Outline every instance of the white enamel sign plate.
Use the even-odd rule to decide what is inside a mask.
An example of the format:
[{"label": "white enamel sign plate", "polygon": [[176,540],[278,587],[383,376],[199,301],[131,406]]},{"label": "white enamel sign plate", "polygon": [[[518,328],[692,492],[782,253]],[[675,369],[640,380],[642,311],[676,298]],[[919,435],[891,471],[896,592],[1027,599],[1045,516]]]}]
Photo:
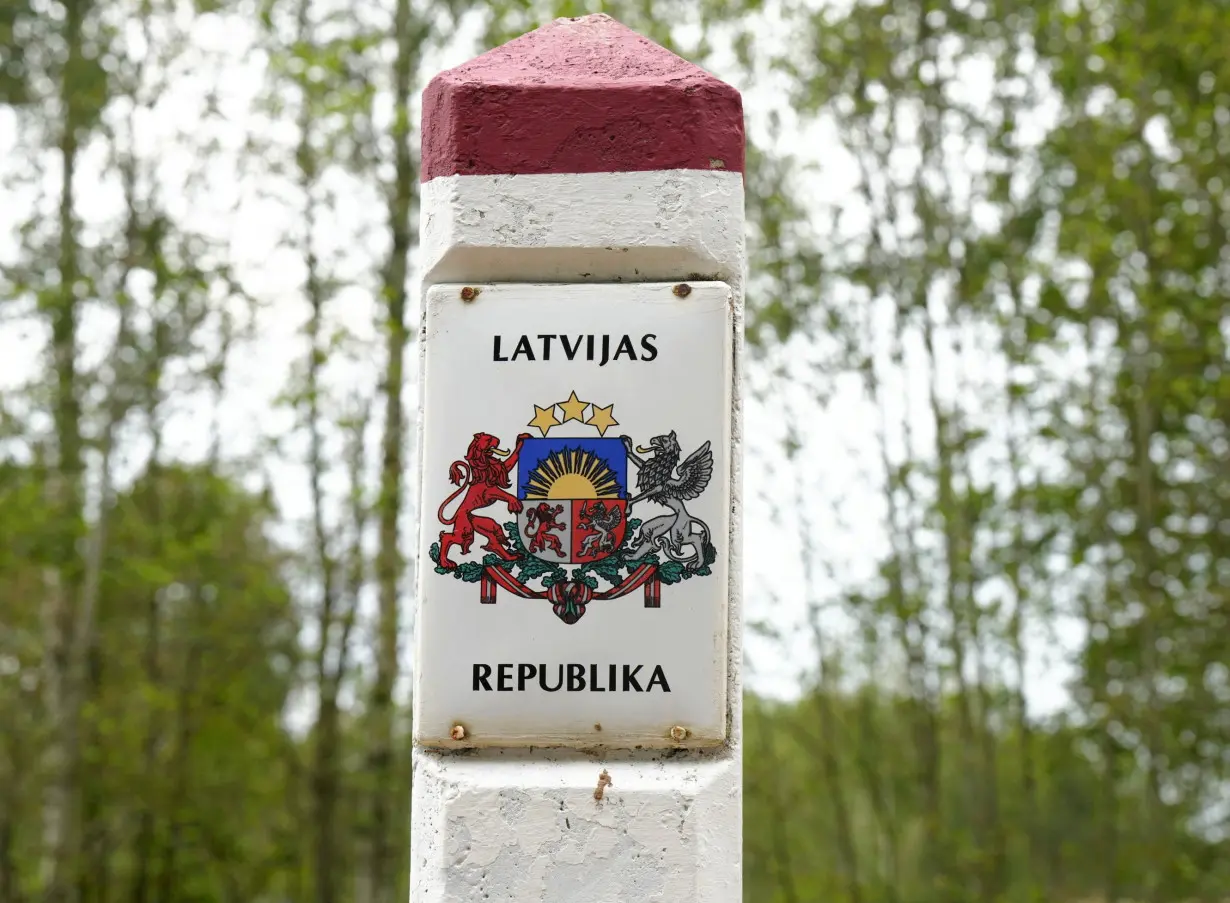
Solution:
[{"label": "white enamel sign plate", "polygon": [[732,332],[731,291],[723,283],[692,283],[688,293],[668,284],[434,286],[426,291],[421,472],[415,731],[419,743],[446,746],[707,746],[725,741],[727,714],[727,630]]}]

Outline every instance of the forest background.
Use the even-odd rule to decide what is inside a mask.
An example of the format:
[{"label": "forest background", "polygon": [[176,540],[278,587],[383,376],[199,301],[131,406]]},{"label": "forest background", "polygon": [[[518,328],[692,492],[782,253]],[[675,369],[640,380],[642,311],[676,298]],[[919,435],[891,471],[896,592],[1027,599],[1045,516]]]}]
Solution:
[{"label": "forest background", "polygon": [[410,588],[407,424],[414,419],[419,92],[434,72],[558,16],[605,11],[741,87],[748,111],[749,404],[746,899],[758,903],[1230,900],[1230,250],[1230,5],[1216,0],[629,0],[588,3],[498,0],[0,0],[0,903],[403,902],[408,892]]}]

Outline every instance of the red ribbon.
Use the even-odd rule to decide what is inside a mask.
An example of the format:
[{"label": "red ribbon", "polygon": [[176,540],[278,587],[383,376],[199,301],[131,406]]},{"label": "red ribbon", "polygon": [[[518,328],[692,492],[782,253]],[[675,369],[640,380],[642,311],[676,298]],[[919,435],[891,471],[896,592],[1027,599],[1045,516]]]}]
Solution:
[{"label": "red ribbon", "polygon": [[660,607],[660,582],[655,564],[642,564],[625,581],[602,592],[596,592],[587,584],[581,581],[561,581],[551,585],[545,592],[534,590],[515,580],[509,572],[500,567],[488,566],[484,569],[480,584],[480,601],[484,604],[495,604],[498,586],[521,598],[534,599],[546,599],[552,602],[555,613],[568,624],[574,623],[584,614],[586,605],[592,601],[620,598],[644,586],[645,590],[645,607]]}]

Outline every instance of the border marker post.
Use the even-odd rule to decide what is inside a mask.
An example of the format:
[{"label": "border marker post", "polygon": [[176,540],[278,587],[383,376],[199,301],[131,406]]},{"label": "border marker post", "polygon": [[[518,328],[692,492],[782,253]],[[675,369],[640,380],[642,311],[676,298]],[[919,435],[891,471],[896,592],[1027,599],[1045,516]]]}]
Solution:
[{"label": "border marker post", "polygon": [[[737,903],[742,891],[742,783],[741,386],[744,276],[743,117],[738,91],[602,14],[555,21],[432,79],[423,99],[421,224],[424,301],[421,354],[423,408],[418,425],[419,556],[411,879],[411,903],[672,899],[702,903]],[[440,399],[446,382],[466,379],[456,364],[457,304],[497,319],[537,299],[581,323],[660,303],[668,295],[723,309],[725,329],[700,350],[723,364],[722,415],[710,493],[725,509],[704,516],[723,527],[707,593],[720,595],[719,628],[700,638],[714,662],[713,723],[700,729],[621,713],[628,723],[583,737],[574,717],[545,732],[449,717],[452,698],[437,676],[458,654],[446,644],[439,596],[463,586],[439,562],[434,436],[455,416]],[[487,566],[467,617],[477,643],[488,613],[513,611],[507,588],[516,586],[498,565]],[[650,635],[684,609],[687,589],[647,580],[639,630]],[[567,601],[558,586],[551,596],[565,625]],[[544,603],[517,598],[514,602],[537,614]],[[473,353],[491,357],[490,338]],[[631,604],[631,597],[591,607]]]}]

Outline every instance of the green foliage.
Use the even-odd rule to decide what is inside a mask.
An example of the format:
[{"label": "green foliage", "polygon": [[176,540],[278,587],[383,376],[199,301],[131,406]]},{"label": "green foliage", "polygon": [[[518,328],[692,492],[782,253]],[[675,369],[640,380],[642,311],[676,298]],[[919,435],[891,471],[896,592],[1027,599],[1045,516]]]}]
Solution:
[{"label": "green foliage", "polygon": [[[935,3],[896,0],[840,5],[802,18],[779,64],[795,76],[793,104],[801,118],[835,125],[829,159],[849,162],[853,184],[847,204],[861,226],[840,229],[841,210],[810,212],[817,268],[807,273],[791,251],[775,257],[777,196],[757,200],[769,216],[760,277],[775,298],[749,316],[754,341],[810,346],[818,363],[781,374],[805,382],[821,400],[842,377],[855,377],[876,412],[876,473],[890,533],[875,582],[808,594],[812,610],[838,611],[859,641],[840,645],[847,681],[893,691],[898,725],[847,698],[827,668],[839,647],[814,626],[822,683],[813,709],[775,710],[771,717],[814,717],[824,728],[804,735],[819,760],[807,792],[787,778],[774,791],[773,764],[761,780],[784,800],[826,794],[827,831],[761,832],[764,885],[748,899],[1186,899],[1219,894],[1227,873],[1210,864],[1226,831],[1224,792],[1230,735],[1209,713],[1230,703],[1230,689],[1214,648],[1230,620],[1226,582],[1213,574],[1230,557],[1216,467],[1226,452],[1226,185],[1220,173],[1230,152],[1224,56],[1210,35],[1227,25],[1225,8],[1211,3]],[[1014,685],[1027,678],[1027,633],[1051,639],[1060,624],[1079,649],[1065,723],[1041,724]],[[832,565],[801,528],[804,566]],[[790,437],[792,454],[807,460],[807,438]],[[901,745],[917,758],[912,767],[893,764]],[[794,731],[782,735],[779,757],[797,741]]]},{"label": "green foliage", "polygon": [[28,73],[25,42],[17,39],[22,29],[31,27],[33,15],[28,3],[12,1],[0,6],[0,104],[19,106],[29,101]]},{"label": "green foliage", "polygon": [[[587,572],[596,576],[601,578],[611,585],[617,585],[623,581],[622,571],[624,566],[623,559],[613,555],[599,561],[586,563],[578,568],[574,568],[572,574],[572,580],[585,580]],[[592,588],[597,586],[596,580],[591,584]]]}]

